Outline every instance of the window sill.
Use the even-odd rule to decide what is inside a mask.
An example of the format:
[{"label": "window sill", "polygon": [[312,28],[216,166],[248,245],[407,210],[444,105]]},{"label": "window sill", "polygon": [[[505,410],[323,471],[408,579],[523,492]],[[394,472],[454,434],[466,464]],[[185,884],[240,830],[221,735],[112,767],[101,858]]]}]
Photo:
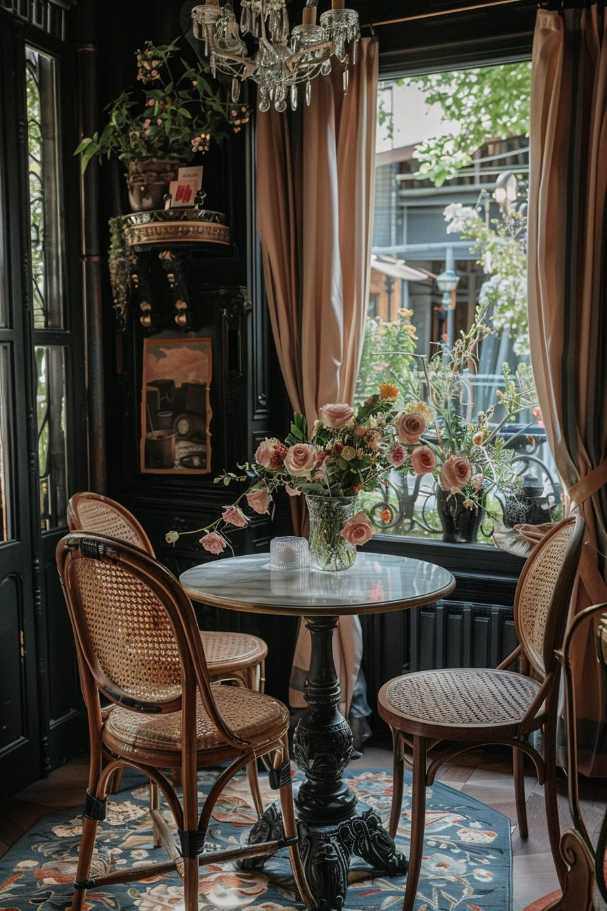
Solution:
[{"label": "window sill", "polygon": [[365,549],[365,551],[395,554],[435,563],[452,572],[458,579],[483,577],[489,582],[513,581],[517,579],[525,562],[523,558],[508,553],[486,544],[450,544],[442,541],[391,535],[377,535]]}]

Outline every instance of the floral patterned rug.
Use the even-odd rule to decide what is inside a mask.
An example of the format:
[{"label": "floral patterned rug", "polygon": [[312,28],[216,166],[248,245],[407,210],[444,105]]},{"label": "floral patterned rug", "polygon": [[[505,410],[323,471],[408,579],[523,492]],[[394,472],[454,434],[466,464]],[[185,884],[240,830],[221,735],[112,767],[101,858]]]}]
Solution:
[{"label": "floral patterned rug", "polygon": [[[511,911],[511,856],[509,819],[475,799],[439,783],[429,790],[423,863],[415,911]],[[64,911],[70,904],[80,829],[80,816],[73,811],[45,818],[0,861],[0,910],[5,911]],[[243,874],[232,865],[206,867],[201,882],[199,911],[301,911],[290,888],[288,859],[281,853],[266,864],[266,874]],[[133,790],[121,792],[108,801],[107,819],[100,825],[92,876],[116,867],[149,863],[153,853],[146,786],[135,786]],[[183,911],[182,887],[177,873],[154,880],[104,888],[87,893],[85,911]],[[208,851],[239,844],[256,819],[245,778],[236,778],[216,806],[207,844]],[[401,909],[404,879],[379,876],[351,884],[344,911]],[[362,804],[377,810],[385,820],[390,812],[391,776],[387,771],[367,770],[348,776]],[[398,840],[400,849],[408,854],[410,790],[407,780]],[[201,794],[209,788],[215,773],[203,772],[200,776]],[[276,797],[263,780],[263,799],[269,803]]]}]

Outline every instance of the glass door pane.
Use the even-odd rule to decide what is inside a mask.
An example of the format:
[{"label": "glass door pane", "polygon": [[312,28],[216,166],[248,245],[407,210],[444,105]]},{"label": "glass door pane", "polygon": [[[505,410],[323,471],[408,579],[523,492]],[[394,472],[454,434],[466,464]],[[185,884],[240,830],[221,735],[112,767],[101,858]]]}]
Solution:
[{"label": "glass door pane", "polygon": [[0,350],[0,543],[6,542],[14,537],[12,511],[11,446],[11,440],[12,436],[9,432],[9,411],[10,403],[9,370],[9,349],[8,345],[1,345]]},{"label": "glass door pane", "polygon": [[50,345],[35,347],[36,374],[37,378],[36,393],[40,490],[40,512],[41,530],[48,531],[66,524],[66,512],[68,492],[66,430],[65,349],[61,346]]},{"label": "glass door pane", "polygon": [[61,328],[63,324],[62,289],[63,280],[62,269],[63,252],[62,247],[59,166],[60,150],[59,146],[55,66],[54,59],[28,46],[26,50],[26,86],[30,239],[32,291],[35,329]]}]

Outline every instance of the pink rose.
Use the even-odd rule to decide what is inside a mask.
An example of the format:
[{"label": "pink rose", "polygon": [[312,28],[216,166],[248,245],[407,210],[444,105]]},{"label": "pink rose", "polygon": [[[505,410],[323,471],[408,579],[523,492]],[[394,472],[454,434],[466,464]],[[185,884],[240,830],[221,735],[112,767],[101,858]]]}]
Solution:
[{"label": "pink rose", "polygon": [[293,487],[289,485],[285,485],[285,490],[289,497],[296,497],[301,495],[301,491],[300,491]]},{"label": "pink rose", "polygon": [[241,509],[233,505],[224,507],[222,514],[222,518],[224,522],[238,528],[242,528],[246,527],[248,523],[248,519]]},{"label": "pink rose", "polygon": [[471,479],[471,483],[475,491],[479,493],[482,488],[484,483],[484,478],[482,474],[475,474]]},{"label": "pink rose", "polygon": [[285,457],[284,463],[287,470],[292,476],[297,477],[309,475],[316,465],[317,457],[317,451],[315,447],[309,444],[300,443],[292,446],[288,449]]},{"label": "pink rose", "polygon": [[444,463],[441,470],[440,483],[444,490],[448,490],[452,493],[457,493],[470,481],[472,473],[472,468],[468,459],[462,456],[458,456],[452,455]]},{"label": "pink rose", "polygon": [[416,444],[425,431],[427,426],[423,416],[415,412],[407,413],[402,412],[395,418],[395,426],[399,440],[404,444]]},{"label": "pink rose", "polygon": [[271,501],[271,497],[266,487],[258,487],[252,489],[246,493],[246,499],[249,506],[254,512],[261,515],[269,513],[269,508]]},{"label": "pink rose", "polygon": [[343,403],[337,403],[335,404],[326,404],[320,408],[320,420],[324,427],[331,429],[336,429],[341,427],[351,421],[354,415],[353,409],[350,405]]},{"label": "pink rose", "polygon": [[287,450],[285,446],[277,438],[267,438],[261,442],[257,448],[255,455],[256,462],[269,471],[277,470],[282,467]]},{"label": "pink rose", "polygon": [[345,523],[340,534],[347,542],[355,546],[365,545],[374,535],[374,529],[368,516],[364,511],[360,511]]},{"label": "pink rose", "polygon": [[214,555],[220,555],[226,548],[227,542],[223,536],[215,532],[211,532],[202,537],[199,542],[206,551]]},{"label": "pink rose", "polygon": [[405,449],[401,444],[396,444],[391,450],[388,455],[389,460],[392,465],[396,468],[401,467],[404,463],[406,459],[407,454]]},{"label": "pink rose", "polygon": [[411,455],[411,464],[414,472],[418,475],[429,473],[436,467],[436,458],[434,453],[430,447],[426,446],[419,446],[414,449]]}]

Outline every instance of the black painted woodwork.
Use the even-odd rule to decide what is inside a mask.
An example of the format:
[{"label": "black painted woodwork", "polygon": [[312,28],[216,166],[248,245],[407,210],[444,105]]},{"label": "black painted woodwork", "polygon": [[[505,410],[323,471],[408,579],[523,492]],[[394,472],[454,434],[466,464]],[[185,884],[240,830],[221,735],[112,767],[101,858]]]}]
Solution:
[{"label": "black painted woodwork", "polygon": [[[75,75],[72,46],[0,10],[0,282],[9,307],[9,328],[0,329],[0,342],[9,345],[11,362],[10,421],[15,539],[0,545],[0,621],[2,649],[0,664],[0,797],[14,792],[68,758],[82,746],[83,718],[71,634],[53,560],[55,547],[65,528],[42,533],[40,527],[34,345],[62,344],[66,353],[66,399],[68,479],[73,490],[86,485],[86,443],[87,415],[83,382],[83,335],[78,248],[78,166],[71,154],[77,135],[73,93],[66,90]],[[30,275],[25,94],[25,47],[26,43],[55,57],[62,150],[61,173],[65,260],[63,305],[65,316],[64,329],[35,329]]]}]

